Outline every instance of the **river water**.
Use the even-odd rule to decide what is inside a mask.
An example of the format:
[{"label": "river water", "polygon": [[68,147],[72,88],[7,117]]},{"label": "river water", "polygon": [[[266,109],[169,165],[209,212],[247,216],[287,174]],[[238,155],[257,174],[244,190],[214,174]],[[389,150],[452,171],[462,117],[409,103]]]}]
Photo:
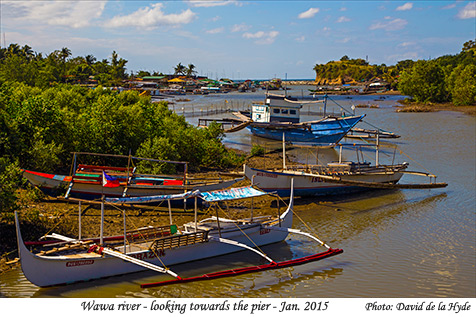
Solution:
[{"label": "river water", "polygon": [[[437,181],[449,183],[446,188],[426,190],[416,189],[390,190],[378,190],[366,193],[316,199],[297,199],[295,210],[301,219],[323,240],[332,247],[344,249],[344,253],[335,257],[299,266],[209,281],[141,290],[140,284],[164,279],[151,272],[145,272],[66,286],[41,289],[28,282],[19,268],[0,275],[0,297],[87,297],[91,298],[112,297],[135,297],[139,298],[158,297],[174,298],[183,297],[307,297],[311,298],[404,297],[476,297],[476,243],[475,160],[476,118],[457,112],[412,113],[397,113],[394,107],[402,96],[389,96],[379,100],[376,96],[333,96],[333,100],[348,108],[353,104],[379,104],[380,108],[355,108],[356,114],[366,113],[364,128],[376,127],[399,134],[401,138],[383,142],[379,157],[381,163],[410,162],[409,170],[427,171],[438,175]],[[171,267],[184,276],[200,275],[209,272],[263,263],[256,255],[246,251],[226,256]],[[232,105],[244,110],[252,101],[263,101],[263,91],[252,93],[221,94],[205,96],[184,96],[192,101],[177,102],[172,106],[177,110],[204,109],[212,103],[216,108]],[[289,259],[322,251],[316,244],[305,238],[290,236],[285,242],[264,247],[264,251],[275,260]],[[226,136],[224,141],[230,146],[249,151],[251,144],[258,143],[267,147],[280,147],[275,143],[252,137],[246,129]],[[295,149],[287,153],[294,159],[304,162],[315,163],[315,150]],[[337,160],[339,149],[319,150],[318,162]],[[356,152],[344,145],[343,152],[344,159],[356,160]],[[292,91],[296,96],[307,95],[307,87],[295,87]],[[372,160],[376,157],[372,149],[363,148],[366,160]],[[310,231],[296,216],[293,228]],[[400,182],[427,181],[404,176]],[[329,101],[328,111],[340,112],[339,108]],[[191,123],[196,124],[199,117],[186,117]],[[351,139],[344,139],[343,144],[359,142]],[[223,113],[214,117],[231,116]]]}]

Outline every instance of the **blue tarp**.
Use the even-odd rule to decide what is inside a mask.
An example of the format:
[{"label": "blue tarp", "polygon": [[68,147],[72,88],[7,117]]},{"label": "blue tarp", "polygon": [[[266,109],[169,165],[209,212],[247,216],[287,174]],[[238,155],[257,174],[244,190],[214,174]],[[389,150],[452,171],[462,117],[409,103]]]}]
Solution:
[{"label": "blue tarp", "polygon": [[245,187],[235,188],[206,192],[201,192],[198,190],[188,192],[180,194],[165,195],[145,196],[134,197],[112,198],[105,198],[105,201],[110,203],[127,204],[139,204],[159,202],[169,200],[181,200],[189,198],[198,197],[208,202],[231,200],[241,199],[261,196],[268,194],[265,192],[254,188],[250,186]]},{"label": "blue tarp", "polygon": [[256,189],[250,186],[246,187],[234,188],[231,189],[213,191],[209,192],[202,192],[200,195],[202,199],[208,202],[218,201],[231,200],[247,198],[255,197],[265,195],[268,193]]},{"label": "blue tarp", "polygon": [[192,197],[199,197],[201,192],[197,190],[195,191],[190,191],[185,193],[179,194],[164,195],[144,196],[133,197],[113,198],[105,198],[105,201],[111,203],[133,204],[150,203],[159,202],[169,200],[181,200],[186,199]]}]

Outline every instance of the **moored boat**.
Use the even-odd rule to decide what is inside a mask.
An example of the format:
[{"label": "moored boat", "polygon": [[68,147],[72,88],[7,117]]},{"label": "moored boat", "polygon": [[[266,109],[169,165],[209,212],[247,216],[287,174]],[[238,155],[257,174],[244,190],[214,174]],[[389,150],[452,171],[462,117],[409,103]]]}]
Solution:
[{"label": "moored boat", "polygon": [[300,110],[304,104],[317,103],[314,101],[300,101],[286,95],[275,95],[266,93],[264,104],[253,104],[249,118],[251,122],[247,127],[252,133],[257,136],[274,140],[281,140],[284,134],[287,141],[294,144],[301,144],[317,146],[334,146],[359,122],[365,117],[365,115],[355,116],[334,116],[326,115],[326,106],[327,96],[321,101],[316,101],[324,103],[324,113],[322,118],[316,120],[301,122],[300,117]]},{"label": "moored boat", "polygon": [[[114,155],[115,157],[165,163],[178,164],[182,165],[184,170],[184,175],[170,175],[142,174],[138,173],[136,168],[130,167],[119,167],[76,164],[76,157],[80,154],[84,154],[98,156],[112,156],[108,155],[86,153],[74,153],[74,163],[72,169],[74,172],[72,176],[46,173],[28,170],[23,170],[23,175],[32,185],[36,186],[48,195],[55,197],[62,194],[66,189],[65,198],[71,197],[90,200],[101,198],[103,195],[107,197],[130,197],[173,194],[182,193],[191,190],[211,191],[226,188],[231,186],[243,178],[239,178],[225,180],[217,178],[211,179],[187,177],[187,162],[181,162],[165,161],[128,156]],[[104,186],[103,180],[104,175],[109,176],[116,181],[112,186]]]},{"label": "moored boat", "polygon": [[335,195],[358,192],[375,188],[386,188],[397,183],[403,175],[403,171],[408,167],[407,163],[389,166],[381,166],[377,167],[366,164],[360,164],[353,162],[343,162],[341,163],[331,163],[326,166],[302,167],[289,168],[276,170],[266,170],[254,168],[247,166],[244,168],[246,177],[253,180],[254,184],[266,192],[274,192],[283,197],[287,197],[290,195],[289,186],[291,179],[294,179],[295,189],[296,196],[316,196]]},{"label": "moored boat", "polygon": [[[374,189],[412,189],[439,188],[446,187],[447,183],[436,183],[436,176],[427,172],[407,171],[408,163],[383,165],[379,163],[378,136],[375,166],[366,161],[360,162],[342,161],[342,146],[339,156],[339,161],[327,163],[326,165],[290,165],[286,163],[285,143],[283,139],[283,167],[271,170],[254,168],[244,165],[244,174],[254,185],[267,192],[274,192],[283,197],[287,197],[291,194],[289,188],[290,184],[294,182],[294,191],[297,196],[321,196],[347,194]],[[428,177],[429,183],[397,184],[404,174]]]},{"label": "moored boat", "polygon": [[[34,284],[43,287],[84,281],[135,272],[148,269],[173,276],[173,280],[159,282],[155,285],[142,285],[147,287],[205,279],[222,277],[301,264],[318,260],[341,253],[341,249],[333,249],[313,236],[291,228],[293,216],[293,194],[285,212],[278,216],[253,217],[242,219],[226,219],[218,216],[185,224],[180,227],[174,225],[136,230],[133,235],[126,232],[121,239],[114,244],[106,244],[101,231],[100,244],[87,239],[80,240],[53,234],[47,236],[67,242],[67,246],[34,254],[25,247],[22,237],[17,212],[15,216],[19,254],[22,269],[26,278]],[[250,250],[261,255],[270,263],[266,265],[208,274],[203,276],[183,278],[171,270],[168,266],[222,255],[244,250]],[[260,251],[259,246],[275,243],[285,240],[289,233],[303,234],[317,241],[327,249],[326,251],[302,258],[276,262]],[[261,196],[267,194],[251,187],[203,193],[196,191],[174,196],[154,197],[165,200],[198,197],[210,203]],[[111,198],[110,203],[127,202],[127,198]],[[198,213],[195,209],[195,220]],[[102,217],[101,229],[104,221]]]}]

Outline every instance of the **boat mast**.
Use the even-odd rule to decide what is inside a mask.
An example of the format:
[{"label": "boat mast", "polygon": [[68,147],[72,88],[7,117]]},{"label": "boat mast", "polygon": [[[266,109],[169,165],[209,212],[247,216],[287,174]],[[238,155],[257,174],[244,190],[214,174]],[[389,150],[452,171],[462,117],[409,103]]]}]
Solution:
[{"label": "boat mast", "polygon": [[103,238],[104,220],[104,195],[102,195],[101,204],[101,212],[100,229],[100,244],[102,247],[103,243]]},{"label": "boat mast", "polygon": [[78,240],[81,240],[82,236],[81,221],[82,208],[81,207],[81,201],[79,201],[79,205],[78,218]]},{"label": "boat mast", "polygon": [[286,158],[285,141],[285,133],[283,132],[282,138],[283,146],[282,144],[283,152],[283,170],[287,169],[286,168]]},{"label": "boat mast", "polygon": [[376,146],[376,165],[378,168],[379,164],[379,136],[380,132],[379,134],[379,129],[377,129]]},{"label": "boat mast", "polygon": [[123,212],[123,253],[126,254],[127,237],[126,224],[126,211],[124,207]]},{"label": "boat mast", "polygon": [[342,163],[342,152],[343,148],[342,144],[340,144],[339,155],[339,163]]},{"label": "boat mast", "polygon": [[325,94],[324,97],[324,106],[323,111],[324,109],[323,114],[324,118],[326,116],[326,112],[327,98],[327,94]]}]

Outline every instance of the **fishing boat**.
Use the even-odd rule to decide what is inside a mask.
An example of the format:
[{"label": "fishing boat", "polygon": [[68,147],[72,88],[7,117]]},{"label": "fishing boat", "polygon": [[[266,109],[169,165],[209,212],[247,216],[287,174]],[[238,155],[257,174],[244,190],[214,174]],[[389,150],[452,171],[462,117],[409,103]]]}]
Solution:
[{"label": "fishing boat", "polygon": [[[265,138],[275,140],[281,140],[284,133],[288,142],[295,144],[301,144],[317,146],[328,146],[333,147],[360,121],[365,117],[365,115],[355,116],[351,115],[346,117],[344,114],[340,116],[326,115],[327,95],[320,101],[307,101],[301,100],[285,95],[277,95],[266,93],[264,104],[253,104],[251,110],[251,114],[245,113],[233,113],[244,122],[250,121],[247,127],[254,135]],[[309,104],[311,103],[323,103],[324,106],[323,117],[317,120],[301,122],[300,117],[300,111],[304,104]]]},{"label": "fishing boat", "polygon": [[[141,228],[128,233],[124,219],[124,234],[116,241],[103,237],[104,211],[104,203],[124,204],[141,201],[182,199],[187,198],[202,199],[212,204],[238,199],[258,197],[267,193],[249,186],[225,190],[202,193],[197,191],[165,196],[125,198],[105,198],[101,207],[101,230],[99,241],[92,239],[75,239],[52,233],[46,236],[63,242],[62,246],[58,248],[58,242],[54,242],[55,248],[37,253],[33,253],[26,248],[22,238],[18,216],[15,212],[15,218],[20,261],[25,277],[35,285],[42,287],[78,282],[135,272],[148,269],[172,276],[171,280],[160,281],[141,285],[141,287],[148,287],[218,278],[302,264],[318,260],[342,253],[342,249],[333,249],[312,235],[291,228],[293,219],[293,199],[292,188],[288,206],[285,212],[278,216],[267,216],[253,217],[252,207],[250,217],[245,219],[232,219],[220,217],[216,207],[216,216],[198,221],[195,207],[195,221],[178,226],[171,222],[169,226]],[[262,256],[269,263],[260,265],[211,273],[200,276],[183,277],[171,270],[169,266],[223,255],[244,250],[252,251]],[[325,247],[325,251],[300,258],[277,262],[262,252],[259,247],[285,240],[289,233],[304,235],[317,241],[320,245]]]},{"label": "fishing boat", "polygon": [[[286,163],[285,143],[283,139],[283,168],[270,170],[254,168],[244,165],[244,174],[259,188],[267,192],[275,192],[282,197],[288,197],[290,193],[289,187],[292,181],[294,182],[294,191],[297,196],[320,196],[345,194],[377,189],[413,189],[438,188],[447,187],[446,183],[436,182],[436,175],[424,172],[412,171],[407,171],[408,163],[392,164],[384,165],[379,163],[379,151],[377,142],[375,165],[363,160],[356,162],[342,160],[342,147],[340,145],[339,160],[322,165],[290,165]],[[427,177],[430,182],[424,183],[397,184],[404,174]]]},{"label": "fishing boat", "polygon": [[[192,190],[211,191],[226,188],[231,186],[244,178],[237,178],[229,180],[204,178],[192,178],[187,176],[187,162],[169,161],[119,155],[108,155],[78,152],[74,153],[72,170],[74,171],[72,175],[61,175],[27,170],[23,170],[23,176],[33,185],[38,187],[46,194],[55,197],[65,192],[64,198],[75,198],[91,200],[103,197],[130,197],[175,194]],[[183,175],[161,175],[141,174],[137,172],[137,166],[130,164],[125,167],[101,166],[96,165],[78,164],[78,155],[98,156],[127,159],[131,162],[137,160],[157,163],[181,165],[184,171]],[[109,176],[111,180],[108,186],[103,186]]]}]

